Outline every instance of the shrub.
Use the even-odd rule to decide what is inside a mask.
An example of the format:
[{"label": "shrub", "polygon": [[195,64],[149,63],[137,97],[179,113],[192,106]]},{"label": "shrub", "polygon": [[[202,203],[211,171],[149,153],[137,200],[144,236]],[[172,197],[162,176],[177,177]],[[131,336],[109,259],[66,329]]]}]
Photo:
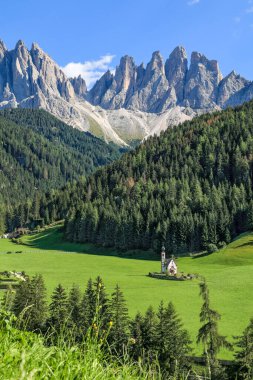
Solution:
[{"label": "shrub", "polygon": [[218,243],[218,248],[221,249],[225,248],[227,244],[225,243],[227,242],[222,241]]},{"label": "shrub", "polygon": [[207,248],[207,252],[209,253],[213,253],[217,251],[218,251],[218,247],[214,244],[208,244]]}]

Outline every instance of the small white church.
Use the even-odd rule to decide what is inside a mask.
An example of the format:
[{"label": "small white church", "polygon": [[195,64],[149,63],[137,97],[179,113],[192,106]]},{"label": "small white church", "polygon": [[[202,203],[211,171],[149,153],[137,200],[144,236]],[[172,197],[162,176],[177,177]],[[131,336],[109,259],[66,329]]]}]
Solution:
[{"label": "small white church", "polygon": [[175,276],[177,274],[178,270],[178,269],[173,256],[167,260],[166,257],[165,247],[163,245],[161,252],[161,273],[167,274],[171,276]]}]

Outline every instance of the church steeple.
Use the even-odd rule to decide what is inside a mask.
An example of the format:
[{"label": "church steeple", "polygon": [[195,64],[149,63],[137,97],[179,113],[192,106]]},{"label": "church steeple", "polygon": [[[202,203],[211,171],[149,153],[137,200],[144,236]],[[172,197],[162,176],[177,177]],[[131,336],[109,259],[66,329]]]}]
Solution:
[{"label": "church steeple", "polygon": [[165,267],[166,257],[165,249],[164,244],[161,249],[161,273],[164,273],[166,269]]}]

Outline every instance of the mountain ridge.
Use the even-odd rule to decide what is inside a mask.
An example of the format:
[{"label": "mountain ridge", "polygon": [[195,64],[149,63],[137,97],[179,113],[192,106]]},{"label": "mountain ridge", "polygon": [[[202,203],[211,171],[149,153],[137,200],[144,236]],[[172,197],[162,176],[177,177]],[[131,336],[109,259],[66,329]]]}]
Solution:
[{"label": "mountain ridge", "polygon": [[141,141],[151,135],[158,134],[167,128],[204,113],[222,109],[231,106],[239,105],[253,98],[253,82],[242,77],[233,71],[223,78],[217,61],[207,59],[204,55],[197,52],[192,52],[189,64],[186,51],[182,46],[176,47],[165,62],[159,51],[154,52],[150,61],[147,65],[136,65],[133,58],[127,55],[122,58],[113,75],[109,70],[99,79],[88,92],[85,80],[80,77],[74,78],[68,78],[52,58],[41,49],[38,44],[33,43],[30,51],[20,39],[13,50],[8,50],[0,39],[0,108],[42,108],[49,112],[71,126],[89,132],[103,139],[107,142],[111,141],[121,146],[129,145],[135,140]]}]

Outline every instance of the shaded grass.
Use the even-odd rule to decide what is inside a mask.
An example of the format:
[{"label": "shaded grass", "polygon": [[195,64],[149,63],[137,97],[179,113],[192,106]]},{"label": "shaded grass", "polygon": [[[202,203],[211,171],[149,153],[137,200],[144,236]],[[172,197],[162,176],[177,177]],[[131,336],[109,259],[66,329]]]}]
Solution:
[{"label": "shaded grass", "polygon": [[[16,245],[5,239],[0,239],[0,252],[22,250],[23,254],[0,254],[0,260],[1,270],[10,270],[25,271],[29,274],[42,273],[45,279],[49,295],[60,281],[68,290],[74,282],[79,284],[83,292],[89,277],[94,278],[99,275],[103,278],[107,288],[107,292],[111,293],[117,282],[126,296],[131,317],[138,311],[144,312],[148,306],[153,305],[156,309],[160,301],[173,302],[186,327],[190,333],[194,344],[199,326],[199,313],[201,302],[199,295],[199,281],[162,281],[145,276],[150,272],[160,271],[160,263],[151,252],[136,251],[124,253],[120,255],[115,251],[90,245],[76,244],[69,243],[64,241],[58,227],[54,227],[36,235],[23,237],[25,245]],[[186,273],[197,273],[206,277],[210,292],[212,307],[216,309],[221,313],[220,332],[231,339],[236,335],[240,335],[253,315],[253,304],[252,300],[253,288],[253,233],[245,233],[224,249],[211,255],[196,258],[186,257],[177,259],[179,270]],[[223,358],[231,357],[231,354],[222,353]],[[200,353],[198,348],[195,353]]]}]

